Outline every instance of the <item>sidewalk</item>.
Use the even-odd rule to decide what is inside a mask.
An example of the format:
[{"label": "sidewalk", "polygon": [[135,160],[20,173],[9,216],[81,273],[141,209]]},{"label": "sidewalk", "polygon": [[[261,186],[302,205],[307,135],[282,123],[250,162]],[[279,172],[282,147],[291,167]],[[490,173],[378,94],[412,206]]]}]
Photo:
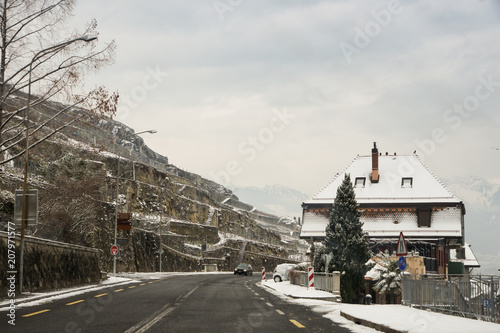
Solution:
[{"label": "sidewalk", "polygon": [[[331,303],[331,311],[340,310],[340,314],[344,317],[356,323],[387,333],[406,332],[430,333],[441,332],[467,333],[469,332],[496,333],[500,332],[500,324],[485,322],[472,319],[464,318],[412,308],[407,306],[399,305],[364,305],[337,303]],[[305,305],[311,305],[311,300],[327,300],[331,298],[332,294],[326,292],[300,286],[292,285],[287,281],[278,283],[271,281],[262,282],[262,286],[273,290],[280,294],[297,299],[301,299],[305,301]]]}]

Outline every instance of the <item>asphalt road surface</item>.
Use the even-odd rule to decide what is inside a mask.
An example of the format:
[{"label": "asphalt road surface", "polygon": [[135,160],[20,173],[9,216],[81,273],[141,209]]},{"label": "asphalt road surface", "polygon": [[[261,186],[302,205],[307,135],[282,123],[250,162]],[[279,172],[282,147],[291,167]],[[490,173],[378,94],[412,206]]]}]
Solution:
[{"label": "asphalt road surface", "polygon": [[349,330],[337,326],[331,321],[322,317],[303,306],[289,303],[257,286],[260,276],[238,276],[226,274],[211,274],[209,275],[175,276],[154,280],[147,280],[116,286],[63,299],[40,305],[16,309],[16,326],[9,325],[5,310],[1,312],[0,332],[66,332],[70,333],[91,332],[127,332],[317,332],[349,332]]}]

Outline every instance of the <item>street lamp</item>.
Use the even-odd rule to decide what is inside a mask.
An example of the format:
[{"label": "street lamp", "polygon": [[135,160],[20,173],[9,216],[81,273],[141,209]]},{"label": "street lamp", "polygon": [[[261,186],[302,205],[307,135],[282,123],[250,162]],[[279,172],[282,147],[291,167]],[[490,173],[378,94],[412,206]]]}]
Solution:
[{"label": "street lamp", "polygon": [[28,87],[27,106],[25,116],[26,131],[25,148],[24,182],[23,185],[23,204],[21,224],[21,233],[20,256],[19,286],[20,293],[22,293],[23,287],[24,253],[24,243],[25,231],[28,215],[27,192],[28,192],[27,179],[29,156],[29,122],[30,110],[31,94],[32,72],[34,62],[46,54],[57,50],[77,41],[82,41],[89,42],[97,39],[97,36],[88,34],[54,45],[41,50],[35,54],[30,63],[28,75]]},{"label": "street lamp", "polygon": [[[119,191],[120,169],[120,157],[121,156],[117,155],[117,173],[116,194],[115,213],[114,234],[114,245],[118,244],[117,243],[117,237],[118,215],[118,203]],[[154,134],[158,132],[155,130],[147,130],[137,133],[131,133],[120,139],[123,140],[134,135],[136,136],[140,134],[147,133]],[[116,259],[117,255],[116,253],[113,257],[113,274],[116,275]]]}]

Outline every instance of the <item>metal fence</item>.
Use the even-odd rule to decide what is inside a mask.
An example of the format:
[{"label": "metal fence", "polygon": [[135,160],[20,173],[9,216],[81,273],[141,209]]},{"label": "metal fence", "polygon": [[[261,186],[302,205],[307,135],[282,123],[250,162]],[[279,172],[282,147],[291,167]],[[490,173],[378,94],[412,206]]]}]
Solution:
[{"label": "metal fence", "polygon": [[472,276],[464,275],[404,275],[402,282],[403,291],[402,300],[402,304],[428,309],[435,311],[445,312],[465,317],[474,318],[486,321],[500,323],[500,276],[492,276],[476,275]]},{"label": "metal fence", "polygon": [[[340,272],[326,273],[318,273],[314,272],[314,286],[316,290],[321,290],[333,293],[333,294],[340,295]],[[293,271],[290,276],[291,276],[291,283],[294,284],[309,287],[308,277],[308,273],[301,271]]]}]

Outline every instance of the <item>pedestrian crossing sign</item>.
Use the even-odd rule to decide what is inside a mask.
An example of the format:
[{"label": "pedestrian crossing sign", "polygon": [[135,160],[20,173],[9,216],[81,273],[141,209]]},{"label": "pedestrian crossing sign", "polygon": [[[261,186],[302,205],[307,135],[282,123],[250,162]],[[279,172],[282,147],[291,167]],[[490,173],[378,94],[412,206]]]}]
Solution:
[{"label": "pedestrian crossing sign", "polygon": [[399,256],[404,256],[408,254],[408,252],[406,242],[402,232],[400,232],[399,238],[397,246],[396,255]]}]

